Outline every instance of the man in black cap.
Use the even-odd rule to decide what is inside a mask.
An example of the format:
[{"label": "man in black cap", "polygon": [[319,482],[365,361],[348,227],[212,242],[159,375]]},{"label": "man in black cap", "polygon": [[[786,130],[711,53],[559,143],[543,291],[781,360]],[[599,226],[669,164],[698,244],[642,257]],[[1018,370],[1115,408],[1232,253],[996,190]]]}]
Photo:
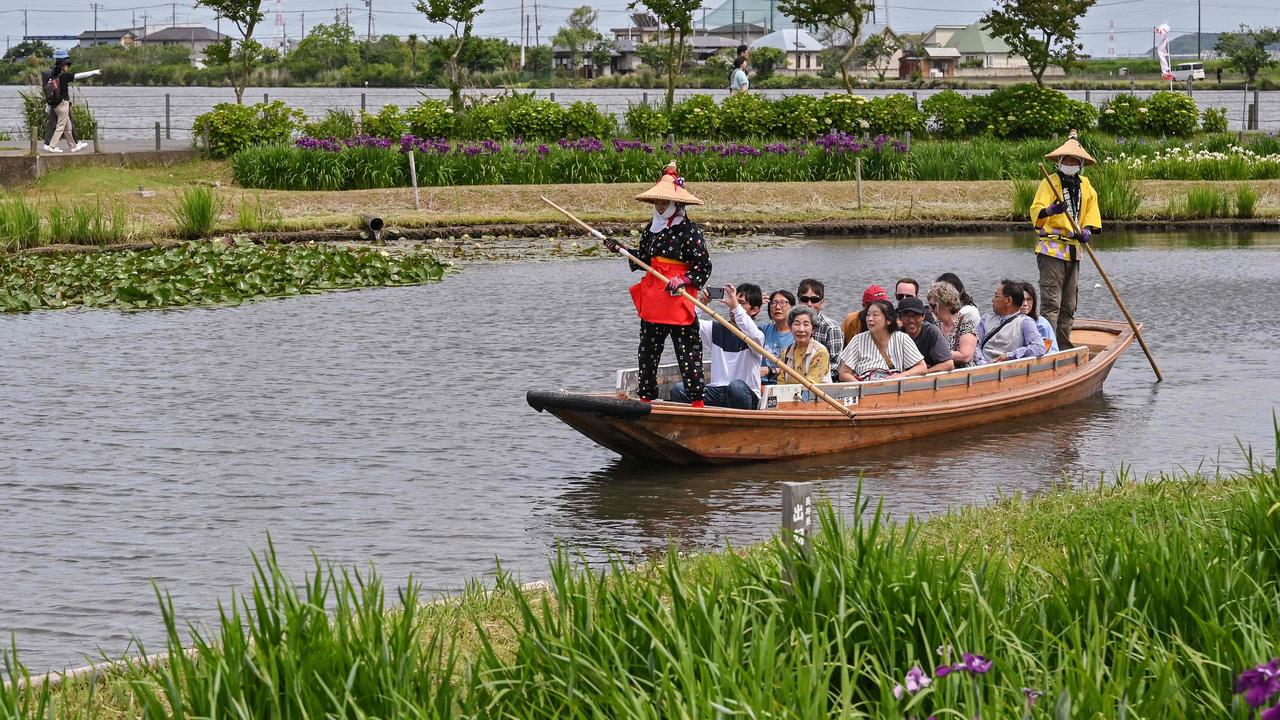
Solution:
[{"label": "man in black cap", "polygon": [[924,302],[915,297],[905,297],[898,303],[897,310],[900,327],[914,342],[917,348],[924,357],[928,373],[951,371],[955,367],[949,343],[937,326],[924,321],[928,309]]}]

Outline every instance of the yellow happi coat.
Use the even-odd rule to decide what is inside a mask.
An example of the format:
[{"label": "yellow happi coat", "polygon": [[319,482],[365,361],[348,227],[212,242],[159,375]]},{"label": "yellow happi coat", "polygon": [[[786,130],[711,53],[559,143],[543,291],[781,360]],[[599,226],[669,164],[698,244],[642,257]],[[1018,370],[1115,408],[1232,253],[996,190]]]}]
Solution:
[{"label": "yellow happi coat", "polygon": [[[1040,212],[1055,201],[1062,190],[1060,176],[1056,173],[1041,182],[1030,208],[1030,218],[1040,237],[1035,248],[1036,253],[1064,260],[1079,259],[1079,242],[1075,237],[1066,212],[1040,219]],[[1096,230],[1102,228],[1097,195],[1088,178],[1081,176],[1080,181],[1080,191],[1081,195],[1079,215],[1077,222],[1081,229],[1088,227]]]}]

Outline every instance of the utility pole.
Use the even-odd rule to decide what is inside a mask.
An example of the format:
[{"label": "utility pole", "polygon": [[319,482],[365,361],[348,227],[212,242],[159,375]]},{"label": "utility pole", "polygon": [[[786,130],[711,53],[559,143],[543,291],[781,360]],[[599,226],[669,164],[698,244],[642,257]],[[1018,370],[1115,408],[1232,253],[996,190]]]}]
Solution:
[{"label": "utility pole", "polygon": [[98,44],[98,12],[102,5],[96,2],[90,4],[94,17],[94,31],[93,42],[95,46]]},{"label": "utility pole", "polygon": [[770,0],[770,7],[769,22],[768,27],[771,34],[774,30],[774,21],[775,9],[774,11],[775,0]]},{"label": "utility pole", "polygon": [[306,37],[305,28],[305,11],[303,11],[300,16],[300,40]]},{"label": "utility pole", "polygon": [[372,0],[364,0],[367,7],[367,25],[366,42],[371,44],[372,40]]},{"label": "utility pole", "polygon": [[1201,52],[1202,18],[1201,6],[1202,4],[1201,0],[1197,0],[1197,59],[1202,60]]},{"label": "utility pole", "polygon": [[522,71],[525,65],[526,36],[525,27],[526,21],[525,4],[524,0],[520,1],[520,11],[519,15],[521,28],[520,34],[520,55],[519,66]]},{"label": "utility pole", "polygon": [[171,27],[176,27],[176,2],[173,3],[171,3],[171,12],[172,10],[171,19]]},{"label": "utility pole", "polygon": [[142,18],[142,40],[146,40],[145,39],[147,32],[147,25],[149,17],[149,14],[144,12],[141,16]]},{"label": "utility pole", "polygon": [[541,27],[539,13],[539,4],[538,0],[534,0],[534,15],[535,45],[540,45],[540,31]]},{"label": "utility pole", "polygon": [[29,34],[28,15],[28,11],[25,7],[23,10],[24,26],[24,41]]}]

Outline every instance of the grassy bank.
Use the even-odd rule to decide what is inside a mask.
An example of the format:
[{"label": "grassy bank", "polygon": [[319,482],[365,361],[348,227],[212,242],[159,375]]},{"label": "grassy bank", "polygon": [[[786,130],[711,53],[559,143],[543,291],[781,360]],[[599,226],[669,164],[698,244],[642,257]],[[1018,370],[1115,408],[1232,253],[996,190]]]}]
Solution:
[{"label": "grassy bank", "polygon": [[[177,192],[195,181],[220,183],[215,190],[223,205],[213,231],[221,233],[263,229],[247,226],[245,208],[266,207],[274,230],[302,230],[350,227],[358,213],[379,213],[390,225],[405,228],[456,226],[464,233],[467,225],[560,223],[564,219],[540,201],[541,194],[563,202],[588,221],[641,224],[645,218],[644,208],[631,197],[648,187],[648,183],[611,184],[491,186],[422,188],[422,210],[413,210],[411,191],[404,189],[344,191],[248,191],[232,187],[226,163],[201,161],[167,168],[129,169],[103,168],[73,168],[50,173],[23,193],[33,205],[52,194],[66,205],[121,201],[127,203],[130,238],[140,240],[172,237],[177,233],[171,210]],[[693,211],[695,219],[711,223],[803,223],[850,220],[889,222],[1022,220],[1012,211],[1015,183],[998,181],[863,182],[863,207],[859,208],[855,182],[791,183],[689,183],[707,204]],[[1130,183],[1138,192],[1132,218],[1182,219],[1194,216],[1179,210],[1191,189],[1207,184],[1233,194],[1241,182],[1139,181]],[[1247,182],[1257,195],[1251,213],[1260,218],[1280,217],[1280,180]],[[140,186],[156,192],[153,197],[142,197],[133,192]],[[261,218],[261,212],[246,213],[249,218]]]},{"label": "grassy bank", "polygon": [[221,625],[193,639],[163,601],[172,662],[83,678],[47,692],[10,686],[0,698],[3,716],[190,717],[779,717],[1252,717],[1234,687],[1238,673],[1280,653],[1280,472],[1251,463],[1247,472],[1224,477],[1164,477],[1142,484],[1127,478],[1091,490],[1065,489],[895,525],[866,500],[859,500],[849,525],[828,513],[808,552],[780,541],[737,551],[688,556],[674,552],[644,567],[579,567],[563,552],[552,561],[550,590],[530,592],[503,575],[491,595],[474,588],[452,602],[425,604],[412,587],[399,593],[401,609],[390,613],[378,578],[317,566],[301,587],[288,582],[269,552],[261,561],[252,597],[225,606]]}]

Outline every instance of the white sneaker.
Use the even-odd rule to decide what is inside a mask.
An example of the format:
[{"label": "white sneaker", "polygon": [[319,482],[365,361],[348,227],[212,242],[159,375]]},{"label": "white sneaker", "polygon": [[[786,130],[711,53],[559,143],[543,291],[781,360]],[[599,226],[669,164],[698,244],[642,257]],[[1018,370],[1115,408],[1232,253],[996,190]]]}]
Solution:
[{"label": "white sneaker", "polygon": [[72,149],[72,153],[83,149],[89,145],[85,142],[81,141],[76,143],[77,144]]},{"label": "white sneaker", "polygon": [[46,145],[42,145],[42,149],[47,152],[58,153],[62,152],[61,147],[53,147],[49,145],[45,144]]}]

